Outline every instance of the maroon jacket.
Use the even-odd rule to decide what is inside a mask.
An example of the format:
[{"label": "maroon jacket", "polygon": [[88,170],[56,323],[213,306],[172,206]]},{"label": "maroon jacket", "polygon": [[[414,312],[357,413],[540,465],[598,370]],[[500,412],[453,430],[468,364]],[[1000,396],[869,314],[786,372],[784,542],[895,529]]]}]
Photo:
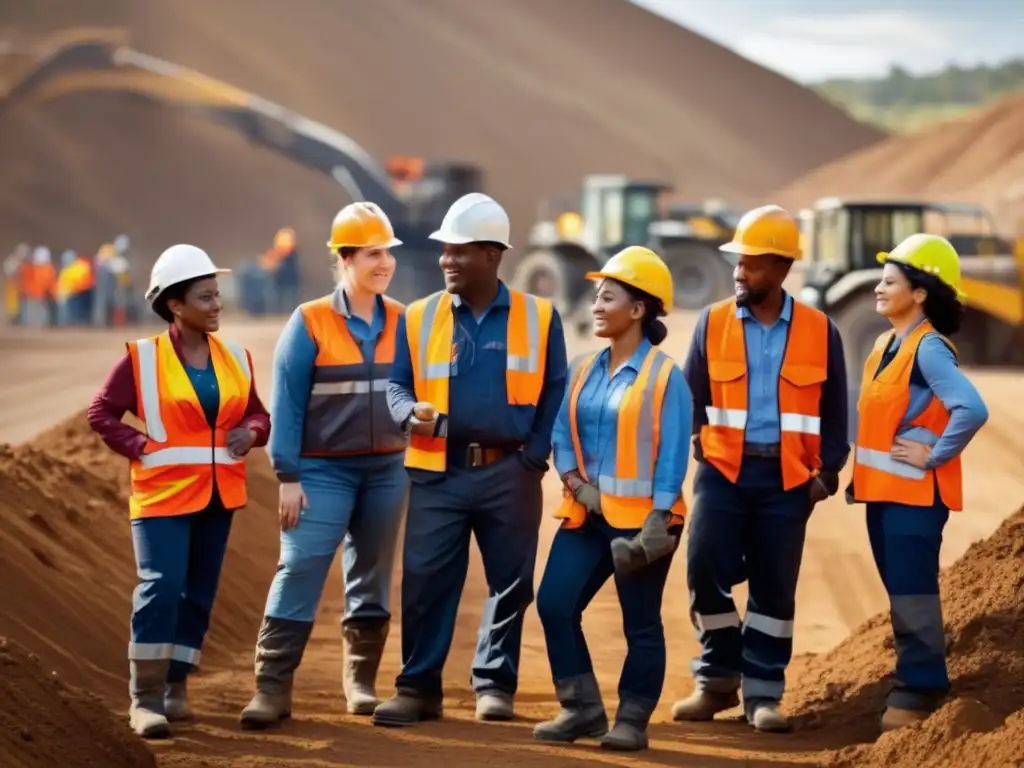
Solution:
[{"label": "maroon jacket", "polygon": [[[148,440],[147,436],[134,427],[121,421],[127,411],[138,417],[138,408],[134,372],[130,354],[126,353],[111,371],[99,392],[95,395],[87,411],[88,421],[91,427],[111,450],[131,460],[138,459],[142,454]],[[270,416],[259,397],[253,375],[249,399],[241,426],[250,427],[257,435],[254,447],[266,446],[270,429]],[[170,338],[177,354],[184,364],[179,332],[173,324],[170,328]],[[250,370],[254,372],[251,355],[249,361]]]}]

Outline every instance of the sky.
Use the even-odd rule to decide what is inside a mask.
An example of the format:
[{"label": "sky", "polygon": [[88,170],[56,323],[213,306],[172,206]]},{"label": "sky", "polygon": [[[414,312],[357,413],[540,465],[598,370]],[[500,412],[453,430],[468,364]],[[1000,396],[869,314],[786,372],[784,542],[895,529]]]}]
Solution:
[{"label": "sky", "polygon": [[767,67],[806,85],[833,77],[861,77],[884,76],[894,64],[916,75],[939,70],[952,63],[964,66],[999,63],[1014,57],[1024,57],[1024,0],[764,0],[630,0]]}]

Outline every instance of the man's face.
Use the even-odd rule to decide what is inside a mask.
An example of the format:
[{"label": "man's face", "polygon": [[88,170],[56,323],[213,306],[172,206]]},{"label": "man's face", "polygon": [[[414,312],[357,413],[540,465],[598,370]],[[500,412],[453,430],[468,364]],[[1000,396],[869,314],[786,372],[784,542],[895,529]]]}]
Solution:
[{"label": "man's face", "polygon": [[498,249],[491,245],[480,243],[471,243],[467,244],[445,244],[439,263],[444,275],[446,291],[453,294],[460,294],[485,281],[490,281],[497,272],[501,255]]},{"label": "man's face", "polygon": [[755,306],[763,302],[772,291],[780,287],[788,274],[791,262],[774,254],[763,254],[759,255],[739,255],[733,274],[736,301],[739,306]]}]

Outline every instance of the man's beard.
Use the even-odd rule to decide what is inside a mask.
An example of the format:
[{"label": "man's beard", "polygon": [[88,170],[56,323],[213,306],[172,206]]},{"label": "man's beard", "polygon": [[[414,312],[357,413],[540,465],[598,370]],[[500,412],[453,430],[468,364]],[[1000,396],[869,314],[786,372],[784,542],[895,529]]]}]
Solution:
[{"label": "man's beard", "polygon": [[743,307],[750,307],[758,305],[767,298],[769,291],[763,289],[759,290],[748,286],[742,286],[744,291],[744,296],[736,295],[736,301],[738,306]]}]

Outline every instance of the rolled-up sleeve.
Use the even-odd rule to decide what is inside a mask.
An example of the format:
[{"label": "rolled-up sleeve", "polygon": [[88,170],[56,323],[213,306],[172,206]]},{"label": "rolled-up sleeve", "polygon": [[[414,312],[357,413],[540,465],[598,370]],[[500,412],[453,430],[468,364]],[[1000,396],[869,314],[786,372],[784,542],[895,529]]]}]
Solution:
[{"label": "rolled-up sleeve", "polygon": [[673,366],[664,395],[660,417],[660,435],[653,480],[654,489],[653,504],[656,509],[670,510],[681,496],[689,458],[689,443],[692,430],[691,424],[693,409],[692,396],[685,377],[679,368]]},{"label": "rolled-up sleeve", "polygon": [[988,409],[976,388],[959,368],[954,354],[939,336],[929,335],[922,340],[918,348],[916,360],[920,371],[927,384],[949,414],[949,421],[943,433],[933,447],[928,462],[929,469],[939,467],[960,454],[989,417]]}]

